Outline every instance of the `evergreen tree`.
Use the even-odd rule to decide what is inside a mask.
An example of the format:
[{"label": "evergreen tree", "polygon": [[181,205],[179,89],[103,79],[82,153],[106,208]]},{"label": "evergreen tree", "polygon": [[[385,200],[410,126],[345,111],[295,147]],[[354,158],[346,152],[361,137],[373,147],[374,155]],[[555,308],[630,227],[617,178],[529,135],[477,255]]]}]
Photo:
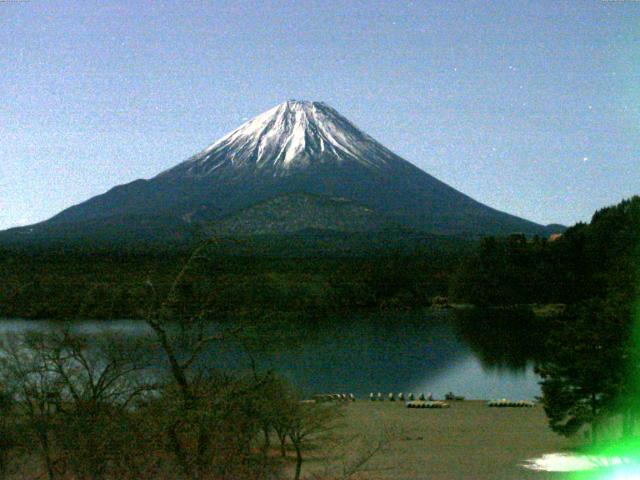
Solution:
[{"label": "evergreen tree", "polygon": [[628,377],[625,369],[630,347],[630,310],[623,304],[611,301],[591,300],[571,308],[553,324],[548,341],[548,358],[536,367],[537,373],[541,376],[542,402],[551,427],[554,431],[567,436],[573,435],[584,425],[591,425],[593,443],[597,441],[599,426],[604,418],[618,412],[620,405],[619,400],[627,388]]}]

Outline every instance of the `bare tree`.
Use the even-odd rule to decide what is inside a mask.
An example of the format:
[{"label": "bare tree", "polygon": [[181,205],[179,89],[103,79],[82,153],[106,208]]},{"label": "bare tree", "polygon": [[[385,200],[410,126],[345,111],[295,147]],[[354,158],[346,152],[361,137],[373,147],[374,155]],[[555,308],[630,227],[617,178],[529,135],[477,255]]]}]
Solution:
[{"label": "bare tree", "polygon": [[0,373],[2,377],[1,381],[16,397],[15,408],[16,412],[23,421],[24,425],[33,436],[35,441],[39,448],[43,461],[46,474],[49,480],[56,479],[56,459],[52,446],[52,436],[55,420],[55,408],[51,403],[60,387],[58,380],[49,371],[45,358],[45,338],[40,334],[30,333],[20,336],[12,336],[3,341],[0,359]]},{"label": "bare tree", "polygon": [[52,479],[62,475],[65,470],[70,469],[77,479],[99,479],[105,476],[110,463],[125,448],[131,448],[130,441],[117,433],[122,431],[118,426],[135,399],[148,394],[157,387],[148,378],[148,364],[144,361],[145,344],[135,344],[121,336],[113,336],[103,333],[91,342],[88,336],[72,333],[68,328],[49,332],[32,332],[8,339],[3,345],[0,364],[4,382],[11,382],[16,399],[15,405],[39,444],[48,478]]},{"label": "bare tree", "polygon": [[[340,462],[334,460],[333,464],[327,466],[324,473],[313,478],[334,478],[337,480],[348,480],[366,471],[379,471],[380,469],[371,466],[372,460],[386,449],[394,441],[400,436],[400,432],[386,425],[382,425],[377,433],[373,431],[366,435],[351,435],[353,436],[340,435],[331,449],[334,457],[340,459]],[[387,467],[391,469],[394,467]]]},{"label": "bare tree", "polygon": [[166,389],[168,394],[176,393],[179,397],[173,417],[166,427],[168,443],[183,474],[188,478],[199,479],[211,462],[206,456],[211,450],[213,439],[210,422],[214,398],[221,388],[228,388],[230,384],[213,385],[210,371],[194,368],[203,352],[213,343],[224,341],[240,331],[239,327],[215,331],[216,325],[212,323],[201,305],[185,307],[181,293],[188,289],[183,288],[193,270],[197,268],[200,262],[210,259],[204,252],[216,241],[212,239],[202,244],[194,251],[173,282],[165,299],[160,301],[156,287],[150,281],[146,282],[152,293],[152,300],[149,305],[145,320],[154,332],[168,364],[170,375],[176,387],[175,392]]},{"label": "bare tree", "polygon": [[0,383],[0,479],[4,479],[6,474],[8,463],[8,457],[10,453],[16,446],[16,433],[13,420],[14,416],[13,407],[14,409],[14,402],[10,393],[4,390]]},{"label": "bare tree", "polygon": [[291,402],[289,406],[289,411],[286,417],[288,423],[287,428],[287,434],[294,449],[296,458],[294,479],[299,480],[301,476],[302,467],[304,459],[304,452],[318,442],[325,441],[329,435],[333,432],[336,425],[336,421],[340,414],[339,406],[330,404],[325,405],[310,403]]}]

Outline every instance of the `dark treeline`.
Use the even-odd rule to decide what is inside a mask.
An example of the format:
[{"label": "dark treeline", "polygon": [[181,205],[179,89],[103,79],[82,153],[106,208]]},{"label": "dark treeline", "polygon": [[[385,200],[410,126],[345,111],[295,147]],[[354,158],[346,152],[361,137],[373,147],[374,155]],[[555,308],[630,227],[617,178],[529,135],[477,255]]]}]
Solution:
[{"label": "dark treeline", "polygon": [[[463,239],[415,238],[385,242],[377,237],[349,239],[336,235],[312,238],[306,237],[256,238],[241,240],[223,239],[210,243],[196,271],[191,271],[181,286],[181,294],[208,314],[233,315],[258,310],[319,312],[387,308],[410,308],[429,305],[433,297],[447,294],[450,276],[459,264],[460,258],[471,250],[472,243]],[[164,295],[196,245],[186,244],[169,248],[156,245],[111,248],[76,245],[0,246],[0,317],[64,319],[80,318],[93,319],[141,318],[144,313],[141,308],[149,294],[148,284],[152,283],[160,295]]]},{"label": "dark treeline", "polygon": [[571,304],[590,299],[622,295],[627,302],[634,297],[636,272],[640,234],[640,197],[635,197],[620,204],[597,211],[589,224],[580,223],[570,228],[560,237],[553,240],[516,235],[505,238],[484,238],[476,251],[456,274],[451,286],[452,298],[478,305],[503,305],[545,303],[562,303]]}]

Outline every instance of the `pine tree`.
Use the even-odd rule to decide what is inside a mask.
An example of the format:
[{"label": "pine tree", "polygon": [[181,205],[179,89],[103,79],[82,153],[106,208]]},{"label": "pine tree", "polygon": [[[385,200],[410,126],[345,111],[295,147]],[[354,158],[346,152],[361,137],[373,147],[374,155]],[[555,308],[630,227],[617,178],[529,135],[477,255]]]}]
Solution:
[{"label": "pine tree", "polygon": [[627,362],[630,346],[630,311],[623,304],[611,301],[591,300],[571,308],[554,323],[548,341],[548,358],[535,368],[541,378],[542,402],[551,427],[554,431],[567,436],[574,435],[583,425],[591,425],[593,443],[598,440],[598,427],[605,418],[619,412],[620,400],[628,388]]}]

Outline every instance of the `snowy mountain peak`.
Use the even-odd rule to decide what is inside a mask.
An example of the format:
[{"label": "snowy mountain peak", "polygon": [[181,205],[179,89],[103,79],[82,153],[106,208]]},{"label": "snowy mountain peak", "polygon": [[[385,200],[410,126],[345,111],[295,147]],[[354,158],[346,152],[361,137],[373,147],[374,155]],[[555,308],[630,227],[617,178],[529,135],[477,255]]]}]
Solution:
[{"label": "snowy mountain peak", "polygon": [[382,168],[390,162],[399,159],[394,154],[359,129],[335,110],[323,102],[314,102],[298,100],[288,100],[253,118],[191,158],[170,170],[164,172],[159,176],[174,176],[203,177],[213,175],[225,176],[248,171],[275,176],[283,176],[316,163],[337,163],[354,162],[372,168]]},{"label": "snowy mountain peak", "polygon": [[380,225],[399,225],[424,232],[443,234],[477,234],[504,235],[516,232],[538,234],[547,234],[544,227],[487,207],[431,176],[385,148],[325,103],[288,100],[255,117],[196,155],[155,177],[117,186],[107,192],[65,210],[46,222],[29,228],[28,235],[34,235],[34,227],[42,236],[57,235],[63,240],[96,228],[107,238],[190,238],[194,231],[213,232],[212,222],[224,222],[233,228],[217,232],[273,232],[268,228],[289,232],[307,229],[328,228],[346,231]]}]

